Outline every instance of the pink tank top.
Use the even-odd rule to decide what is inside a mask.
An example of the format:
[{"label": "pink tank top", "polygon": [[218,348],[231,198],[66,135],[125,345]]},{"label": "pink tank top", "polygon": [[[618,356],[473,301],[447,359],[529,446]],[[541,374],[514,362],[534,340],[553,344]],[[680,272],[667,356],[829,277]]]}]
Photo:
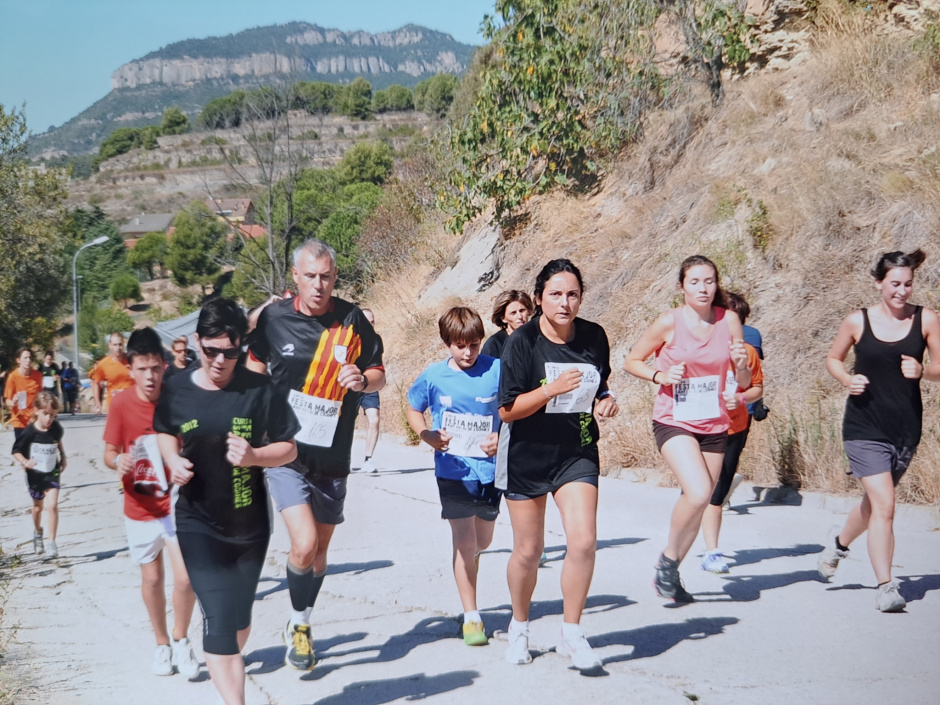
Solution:
[{"label": "pink tank top", "polygon": [[715,307],[715,322],[708,340],[701,341],[694,337],[685,323],[680,309],[673,309],[675,328],[671,342],[661,347],[656,354],[656,369],[664,373],[672,366],[684,361],[686,365],[684,379],[677,385],[660,387],[654,404],[653,421],[701,434],[716,434],[728,431],[730,420],[722,395],[725,389],[731,365],[730,350],[731,336],[725,316],[727,309]]}]

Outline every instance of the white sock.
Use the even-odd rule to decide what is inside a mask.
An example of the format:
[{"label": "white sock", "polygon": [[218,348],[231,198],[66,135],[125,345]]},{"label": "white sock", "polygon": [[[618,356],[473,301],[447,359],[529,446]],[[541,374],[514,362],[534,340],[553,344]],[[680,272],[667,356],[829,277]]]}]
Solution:
[{"label": "white sock", "polygon": [[464,613],[464,624],[471,622],[482,622],[482,618],[478,610],[472,610]]},{"label": "white sock", "polygon": [[529,621],[518,621],[511,617],[509,628],[510,633],[523,634],[528,634],[529,628]]},{"label": "white sock", "polygon": [[563,622],[562,627],[562,635],[565,640],[570,642],[578,639],[583,636],[583,631],[579,623],[571,623]]},{"label": "white sock", "polygon": [[310,612],[311,614],[311,608],[307,607],[304,611],[291,610],[290,626],[292,628],[300,624],[309,624]]}]

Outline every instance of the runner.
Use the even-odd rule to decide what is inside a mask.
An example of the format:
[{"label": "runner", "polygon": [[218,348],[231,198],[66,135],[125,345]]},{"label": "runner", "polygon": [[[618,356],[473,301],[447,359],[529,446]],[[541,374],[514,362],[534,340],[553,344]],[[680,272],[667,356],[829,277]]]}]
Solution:
[{"label": "runner", "polygon": [[597,445],[599,434],[596,418],[613,418],[620,410],[606,383],[610,374],[608,337],[601,326],[577,317],[585,288],[578,268],[565,258],[547,262],[535,280],[536,317],[511,335],[502,353],[498,411],[504,424],[497,459],[496,487],[505,490],[513,531],[513,548],[507,571],[513,613],[509,628],[509,645],[505,658],[514,665],[532,662],[528,647],[529,611],[544,543],[544,520],[548,493],[552,493],[561,515],[567,546],[561,578],[564,612],[561,639],[556,650],[581,670],[601,666],[579,624],[593,575],[596,549],[596,515],[598,495],[599,459]]},{"label": "runner", "polygon": [[43,378],[40,372],[32,368],[32,352],[26,347],[19,349],[16,354],[17,367],[8,374],[4,388],[4,401],[7,407],[11,412],[11,426],[13,427],[15,439],[18,439],[32,419],[33,413],[33,404],[37,394],[42,390]]},{"label": "runner", "polygon": [[303,429],[298,436],[298,460],[266,471],[271,493],[287,527],[291,543],[286,576],[293,611],[284,633],[286,648],[285,663],[301,670],[313,669],[315,661],[309,618],[327,572],[327,551],[335,527],[342,522],[357,406],[361,392],[382,390],[385,383],[381,341],[357,306],[332,295],[337,275],[335,251],[320,240],[309,239],[294,251],[293,277],[299,295],[272,303],[261,312],[249,346],[248,368],[259,372],[268,367],[277,390],[292,403]]},{"label": "runner", "polygon": [[[729,311],[716,266],[707,257],[696,255],[683,260],[678,280],[685,304],[659,316],[645,332],[627,356],[623,367],[628,373],[659,385],[653,411],[653,429],[658,448],[682,490],[672,514],[668,542],[657,563],[654,587],[659,596],[679,602],[692,602],[694,597],[684,588],[679,575],[679,566],[697,537],[705,510],[713,493],[721,470],[729,425],[728,411],[737,407],[736,390],[727,385],[727,379],[733,374],[737,388],[748,389],[751,378],[740,319],[733,311]],[[645,361],[655,353],[655,368],[651,370]]]},{"label": "runner", "polygon": [[78,396],[78,389],[79,385],[77,372],[72,362],[68,362],[63,368],[61,378],[62,391],[65,404],[65,411],[75,416]]},{"label": "runner", "polygon": [[101,383],[106,385],[106,405],[109,409],[113,395],[134,385],[129,373],[126,355],[124,349],[124,337],[122,333],[115,331],[109,335],[109,355],[98,361],[91,374],[94,403],[94,413],[99,416],[102,412],[101,393]]},{"label": "runner", "polygon": [[[33,546],[35,554],[41,554],[45,551],[47,560],[56,559],[58,555],[56,540],[58,524],[58,498],[60,486],[60,475],[66,468],[67,460],[62,441],[64,430],[56,420],[60,407],[58,398],[49,390],[36,394],[32,421],[17,437],[13,447],[12,457],[25,469],[28,488],[33,504],[31,513],[34,527]],[[48,540],[44,543],[44,534],[41,522],[43,508],[47,513]]]},{"label": "runner", "polygon": [[[157,644],[151,670],[157,675],[173,675],[175,665],[179,672],[191,680],[199,674],[199,665],[188,637],[188,631],[195,604],[195,598],[181,555],[171,512],[171,497],[157,447],[153,419],[163,380],[163,347],[159,336],[151,327],[134,331],[128,338],[127,353],[135,388],[114,398],[105,427],[105,464],[120,474],[124,491],[124,520],[131,560],[141,567],[141,591]],[[169,558],[173,574],[172,604],[174,616],[172,647],[166,624],[165,578],[163,552],[164,547]]]},{"label": "runner", "polygon": [[[758,350],[752,345],[745,342],[751,376],[751,386],[744,391],[736,390],[738,405],[733,409],[729,409],[729,428],[726,448],[718,481],[702,520],[702,531],[706,545],[706,551],[701,566],[703,570],[718,573],[728,573],[729,568],[718,545],[722,519],[722,509],[736,486],[736,471],[748,437],[751,420],[750,405],[763,397],[763,373]],[[743,325],[750,310],[746,300],[737,293],[725,292],[728,308],[737,314]],[[728,389],[737,388],[732,375],[725,383]]]},{"label": "runner", "polygon": [[165,379],[169,380],[172,376],[185,370],[189,367],[190,363],[188,359],[188,354],[187,339],[182,336],[175,339],[172,344],[172,359],[166,367],[164,374]]},{"label": "runner", "polygon": [[[360,406],[366,417],[368,424],[366,442],[365,457],[360,471],[366,473],[378,473],[378,468],[372,460],[380,433],[380,400],[378,391],[370,391],[363,394],[360,398]],[[362,312],[374,329],[374,313],[369,309],[363,307]],[[378,335],[381,346],[381,337]]]},{"label": "runner", "polygon": [[[921,437],[923,409],[919,380],[940,381],[940,321],[935,311],[911,304],[914,272],[926,258],[920,249],[907,254],[896,250],[880,257],[871,272],[881,299],[877,306],[852,312],[842,323],[826,359],[826,367],[830,374],[849,390],[843,422],[844,451],[849,461],[850,474],[860,481],[864,492],[863,500],[852,509],[844,526],[822,553],[818,565],[819,573],[826,579],[833,577],[840,560],[847,556],[851,543],[867,530],[868,553],[878,584],[875,607],[884,613],[904,610],[907,601],[900,595],[898,581],[892,578],[891,567],[894,550],[894,531],[895,488],[910,464]],[[854,369],[850,375],[843,363],[850,349],[854,351]],[[925,349],[929,355],[929,366],[923,363]]]},{"label": "runner", "polygon": [[267,377],[250,372],[237,363],[247,326],[245,315],[233,300],[221,298],[208,301],[198,316],[196,339],[202,353],[201,367],[173,377],[161,395],[154,418],[160,449],[172,483],[181,486],[175,512],[178,539],[185,565],[203,613],[203,649],[211,679],[226,705],[244,705],[245,664],[241,655],[250,631],[252,607],[270,536],[268,502],[261,468],[288,463],[297,455],[293,436],[300,427],[282,395],[277,394]]},{"label": "runner", "polygon": [[495,301],[491,321],[501,329],[489,338],[488,338],[481,353],[496,358],[500,357],[509,335],[526,323],[531,317],[534,309],[531,298],[526,292],[517,290],[508,290],[499,294]]},{"label": "runner", "polygon": [[[474,646],[487,644],[487,639],[476,599],[479,556],[492,542],[501,494],[494,486],[495,458],[498,446],[499,415],[496,401],[499,387],[500,360],[479,354],[485,332],[482,320],[473,309],[456,307],[447,311],[439,320],[440,335],[450,355],[449,359],[432,365],[419,376],[408,392],[407,420],[412,430],[435,450],[435,471],[442,508],[442,518],[449,520],[453,546],[452,565],[464,612],[462,632],[465,644]],[[431,409],[433,431],[427,428],[424,411]]]},{"label": "runner", "polygon": [[60,382],[60,369],[54,360],[54,353],[51,351],[46,351],[44,357],[44,362],[39,367],[39,371],[43,376],[43,390],[51,392],[61,399]]}]

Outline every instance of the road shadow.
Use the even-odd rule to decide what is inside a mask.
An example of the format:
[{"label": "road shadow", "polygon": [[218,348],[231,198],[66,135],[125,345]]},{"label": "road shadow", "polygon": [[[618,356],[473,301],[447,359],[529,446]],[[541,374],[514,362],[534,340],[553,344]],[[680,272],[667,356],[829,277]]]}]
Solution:
[{"label": "road shadow", "polygon": [[69,568],[81,564],[97,562],[113,558],[121,553],[128,552],[129,548],[125,545],[123,547],[90,553],[79,556],[66,557],[61,555],[57,562],[58,567]]},{"label": "road shadow", "polygon": [[435,468],[433,467],[428,467],[424,468],[416,468],[394,469],[385,469],[379,470],[375,473],[368,473],[356,472],[357,475],[376,476],[407,474],[410,474],[422,472],[434,472]]},{"label": "road shadow", "polygon": [[[758,576],[730,576],[721,578],[725,581],[722,592],[703,592],[694,594],[697,602],[751,602],[759,599],[763,591],[781,588],[803,582],[810,582],[827,583],[816,570],[806,570],[786,573]],[[715,597],[715,599],[701,599],[709,596]],[[731,599],[721,599],[725,597]]]},{"label": "road shadow", "polygon": [[769,548],[736,550],[732,558],[734,567],[756,564],[764,560],[787,557],[799,557],[821,552],[824,548],[821,544],[799,544],[791,547],[781,548]]},{"label": "road shadow", "polygon": [[477,671],[455,671],[429,676],[423,673],[409,675],[398,678],[356,682],[345,686],[341,692],[313,702],[312,705],[380,705],[401,699],[410,700],[417,700],[439,695],[472,685],[480,675]]},{"label": "road shadow", "polygon": [[803,502],[803,498],[797,487],[783,485],[774,487],[754,486],[751,489],[753,494],[744,506],[748,508],[764,506],[801,506]]},{"label": "road shadow", "polygon": [[[388,560],[375,560],[377,561],[332,564],[328,565],[326,576],[348,573],[359,575],[374,570],[392,567],[395,562]],[[271,587],[256,593],[255,601],[260,601],[270,595],[287,589],[287,578],[262,577],[258,583],[274,583]]]},{"label": "road shadow", "polygon": [[900,593],[907,602],[911,602],[921,600],[925,597],[927,592],[934,590],[940,590],[940,575],[934,574],[929,575],[897,576],[900,583]]},{"label": "road shadow", "polygon": [[657,656],[664,653],[685,640],[698,640],[724,633],[725,628],[738,623],[740,619],[732,617],[715,617],[713,618],[692,618],[680,623],[652,625],[635,629],[607,633],[589,637],[588,641],[595,648],[611,646],[632,646],[633,650],[630,654],[614,655],[603,659],[603,665]]}]

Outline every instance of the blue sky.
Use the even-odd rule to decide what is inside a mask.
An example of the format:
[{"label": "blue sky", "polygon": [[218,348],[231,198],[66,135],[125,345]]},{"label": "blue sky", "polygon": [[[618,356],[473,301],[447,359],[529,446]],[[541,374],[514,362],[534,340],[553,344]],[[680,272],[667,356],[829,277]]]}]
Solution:
[{"label": "blue sky", "polygon": [[8,108],[26,103],[28,126],[38,134],[52,125],[60,125],[110,92],[111,73],[121,65],[178,40],[231,34],[248,28],[292,21],[305,21],[340,30],[388,31],[412,22],[450,34],[461,43],[482,44],[479,28],[485,14],[494,14],[494,0],[156,0],[145,3],[134,0],[0,0],[0,102]]}]

